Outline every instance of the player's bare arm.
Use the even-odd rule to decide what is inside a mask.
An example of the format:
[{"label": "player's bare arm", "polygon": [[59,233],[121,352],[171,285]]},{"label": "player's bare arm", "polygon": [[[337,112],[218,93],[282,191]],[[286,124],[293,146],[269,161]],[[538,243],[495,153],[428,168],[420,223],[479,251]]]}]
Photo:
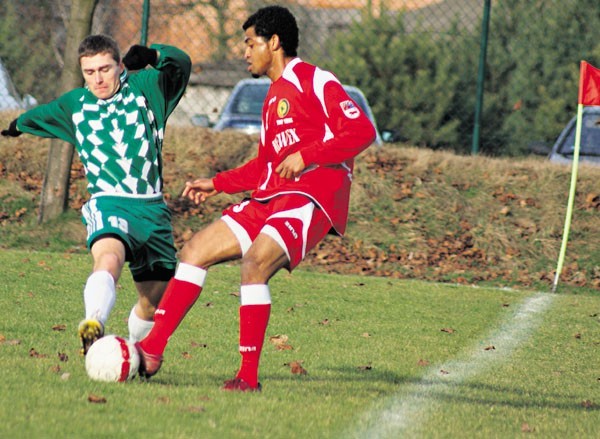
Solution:
[{"label": "player's bare arm", "polygon": [[186,182],[185,187],[182,193],[182,197],[187,198],[197,204],[200,204],[204,202],[209,198],[220,193],[214,188],[214,184],[212,178],[200,178],[190,182]]},{"label": "player's bare arm", "polygon": [[299,177],[302,172],[306,167],[304,160],[300,152],[298,151],[286,157],[278,166],[275,171],[283,178],[293,179]]}]

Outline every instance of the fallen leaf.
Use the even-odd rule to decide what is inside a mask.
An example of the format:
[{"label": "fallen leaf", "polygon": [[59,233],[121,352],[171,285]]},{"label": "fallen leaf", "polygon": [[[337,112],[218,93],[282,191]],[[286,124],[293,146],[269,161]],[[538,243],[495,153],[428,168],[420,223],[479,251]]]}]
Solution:
[{"label": "fallen leaf", "polygon": [[429,361],[428,361],[424,359],[419,359],[417,363],[418,366],[424,367],[429,365],[430,364]]},{"label": "fallen leaf", "polygon": [[576,333],[575,335],[574,333],[574,338],[577,339],[581,339],[581,333]]},{"label": "fallen leaf", "polygon": [[192,413],[200,413],[205,412],[205,408],[201,406],[190,406],[189,408],[188,406],[188,411]]},{"label": "fallen leaf", "polygon": [[581,404],[583,408],[590,409],[595,407],[595,404],[590,400],[583,400]]},{"label": "fallen leaf", "polygon": [[62,362],[67,362],[68,360],[69,359],[67,354],[59,352],[58,355],[59,360]]},{"label": "fallen leaf", "polygon": [[182,357],[185,359],[191,359],[192,357],[192,355],[187,352],[183,351],[185,352],[182,352]]},{"label": "fallen leaf", "polygon": [[590,193],[585,196],[585,208],[588,209],[600,208],[600,194],[594,193]]},{"label": "fallen leaf", "polygon": [[34,348],[31,348],[29,351],[29,355],[30,357],[39,358],[45,358],[48,356],[45,354],[41,354],[37,352]]},{"label": "fallen leaf", "polygon": [[368,338],[372,336],[368,333],[366,332],[361,335],[361,336],[365,338]]},{"label": "fallen leaf", "polygon": [[280,334],[280,335],[273,336],[269,337],[269,341],[275,346],[277,350],[293,350],[293,347],[287,343],[288,339],[287,335]]},{"label": "fallen leaf", "polygon": [[442,375],[448,375],[449,373],[449,372],[443,369],[441,369],[440,372]]},{"label": "fallen leaf", "polygon": [[486,347],[483,349],[487,351],[491,350],[495,350],[495,346],[494,345],[490,345]]},{"label": "fallen leaf", "polygon": [[65,331],[66,329],[66,325],[64,324],[59,324],[52,326],[52,330],[57,331]]},{"label": "fallen leaf", "polygon": [[94,394],[90,394],[88,397],[88,401],[91,403],[100,403],[102,404],[107,403],[107,402],[106,398]]},{"label": "fallen leaf", "polygon": [[500,210],[500,214],[504,216],[509,216],[511,214],[511,210],[510,207],[506,206]]},{"label": "fallen leaf", "polygon": [[271,336],[270,335],[269,340],[272,344],[276,345],[283,344],[287,343],[289,337],[287,335],[283,334],[277,334],[279,335]]},{"label": "fallen leaf", "polygon": [[369,364],[361,366],[357,366],[359,367],[356,369],[363,371],[372,370],[372,367],[370,363]]},{"label": "fallen leaf", "polygon": [[444,332],[451,334],[455,332],[456,331],[452,328],[442,328],[441,331]]},{"label": "fallen leaf", "polygon": [[191,347],[196,348],[206,348],[209,346],[205,343],[200,343],[193,341],[191,343]]},{"label": "fallen leaf", "polygon": [[301,364],[303,362],[299,361],[293,361],[284,365],[289,366],[292,374],[297,374],[306,375],[307,371],[303,368]]},{"label": "fallen leaf", "polygon": [[530,433],[535,431],[536,430],[532,427],[530,427],[528,423],[523,423],[521,426],[521,431],[525,433]]}]

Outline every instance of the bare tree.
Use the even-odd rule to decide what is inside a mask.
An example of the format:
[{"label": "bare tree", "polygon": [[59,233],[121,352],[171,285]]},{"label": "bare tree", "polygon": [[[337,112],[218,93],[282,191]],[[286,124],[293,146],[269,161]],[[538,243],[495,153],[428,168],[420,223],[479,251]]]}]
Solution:
[{"label": "bare tree", "polygon": [[[42,190],[39,218],[39,222],[43,223],[60,215],[66,210],[68,203],[70,171],[74,152],[74,146],[58,139],[53,139],[50,146],[47,167]],[[65,62],[61,77],[60,94],[82,85],[82,80],[77,52],[78,44],[90,33],[93,15],[98,0],[72,0],[64,58]]]}]

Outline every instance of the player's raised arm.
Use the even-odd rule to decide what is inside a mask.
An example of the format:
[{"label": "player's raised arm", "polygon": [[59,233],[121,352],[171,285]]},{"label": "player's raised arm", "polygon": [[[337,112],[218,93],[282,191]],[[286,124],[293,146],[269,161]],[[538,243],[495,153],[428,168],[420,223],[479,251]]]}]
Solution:
[{"label": "player's raised arm", "polygon": [[123,58],[123,62],[126,68],[132,70],[139,70],[144,68],[148,65],[155,66],[159,55],[157,50],[143,46],[139,45],[133,45],[126,54]]}]

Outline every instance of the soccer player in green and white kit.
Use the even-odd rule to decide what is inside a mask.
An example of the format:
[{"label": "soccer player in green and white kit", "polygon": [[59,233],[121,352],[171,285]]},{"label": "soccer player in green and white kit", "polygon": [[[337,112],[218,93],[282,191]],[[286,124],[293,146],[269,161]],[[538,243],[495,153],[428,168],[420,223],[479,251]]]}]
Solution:
[{"label": "soccer player in green and white kit", "polygon": [[[87,228],[87,245],[93,257],[93,268],[84,288],[85,319],[81,321],[78,329],[84,355],[93,342],[104,335],[104,327],[116,298],[115,285],[127,260],[140,298],[129,315],[129,336],[134,341],[142,339],[151,328],[155,309],[176,266],[176,250],[174,246],[170,213],[163,198],[162,162],[161,153],[166,122],[184,93],[192,69],[189,55],[174,47],[165,45],[132,46],[122,61],[116,41],[105,35],[90,35],[82,41],[78,50],[80,66],[86,86],[72,90],[53,101],[19,115],[1,135],[15,137],[23,133],[61,139],[74,145],[85,168],[91,199],[82,207],[83,221]],[[127,70],[140,70],[132,74]]]}]

